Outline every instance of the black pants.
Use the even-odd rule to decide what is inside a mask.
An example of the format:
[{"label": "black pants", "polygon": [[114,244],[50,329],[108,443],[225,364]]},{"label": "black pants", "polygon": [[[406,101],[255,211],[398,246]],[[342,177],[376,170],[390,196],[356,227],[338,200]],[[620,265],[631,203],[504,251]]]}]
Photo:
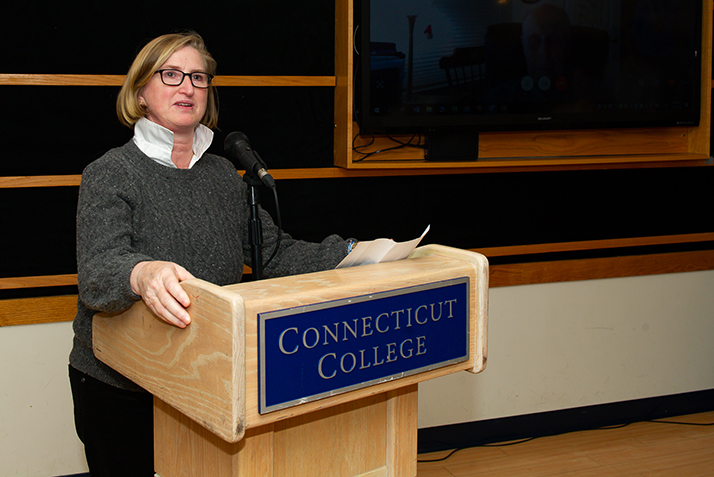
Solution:
[{"label": "black pants", "polygon": [[69,374],[74,404],[75,424],[78,435],[84,446],[91,477],[128,477],[153,477],[153,398],[150,394],[123,390],[101,382],[69,366]]}]

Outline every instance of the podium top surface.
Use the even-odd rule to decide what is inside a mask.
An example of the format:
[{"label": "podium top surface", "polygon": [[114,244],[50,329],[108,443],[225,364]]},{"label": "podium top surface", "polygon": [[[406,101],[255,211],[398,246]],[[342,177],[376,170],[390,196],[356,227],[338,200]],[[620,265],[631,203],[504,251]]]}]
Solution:
[{"label": "podium top surface", "polygon": [[[243,283],[221,287],[199,280],[189,280],[182,283],[192,300],[189,310],[193,323],[185,329],[175,328],[159,319],[140,301],[121,315],[97,314],[94,320],[94,346],[97,357],[228,442],[238,442],[247,428],[255,427],[374,394],[388,391],[461,370],[479,372],[485,367],[487,351],[488,263],[483,255],[436,245],[428,245],[417,249],[408,260]],[[382,296],[408,295],[413,291],[433,288],[460,278],[468,284],[467,328],[452,333],[455,340],[461,335],[468,347],[467,356],[461,360],[371,381],[320,394],[316,398],[295,400],[284,408],[261,412],[261,394],[266,392],[266,372],[281,368],[280,364],[270,368],[266,363],[265,317],[286,316],[297,324],[284,326],[278,355],[294,354],[290,363],[300,363],[298,348],[314,347],[312,334],[304,332],[301,343],[298,330],[306,315],[301,315],[305,310],[322,309],[344,316],[344,306]],[[337,371],[339,350],[322,354],[325,365],[323,379],[331,378]],[[385,322],[381,325],[356,319],[345,323],[345,329],[357,334],[349,325],[353,322],[389,329]],[[393,358],[397,356],[396,344],[390,342],[386,352]],[[380,364],[385,360],[374,351],[373,363]],[[305,329],[318,334],[319,327],[305,324]],[[417,347],[416,337],[401,340]],[[365,369],[365,356],[360,356]]]}]

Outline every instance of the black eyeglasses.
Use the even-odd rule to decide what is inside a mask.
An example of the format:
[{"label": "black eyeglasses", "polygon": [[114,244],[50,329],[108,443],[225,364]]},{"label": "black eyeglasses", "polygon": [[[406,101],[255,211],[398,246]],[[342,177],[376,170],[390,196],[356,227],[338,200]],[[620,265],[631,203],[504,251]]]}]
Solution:
[{"label": "black eyeglasses", "polygon": [[175,69],[163,69],[155,71],[160,75],[163,84],[170,86],[177,86],[181,85],[185,77],[188,76],[193,86],[197,88],[204,89],[208,88],[213,78],[213,75],[203,72],[186,73]]}]

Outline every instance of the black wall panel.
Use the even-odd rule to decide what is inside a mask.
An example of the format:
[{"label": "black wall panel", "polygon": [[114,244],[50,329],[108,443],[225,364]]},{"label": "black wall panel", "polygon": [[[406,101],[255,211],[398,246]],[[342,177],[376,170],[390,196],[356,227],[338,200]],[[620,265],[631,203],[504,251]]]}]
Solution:
[{"label": "black wall panel", "polygon": [[[714,183],[714,169],[684,168],[494,174],[278,181],[284,228],[298,238],[318,240],[332,231],[362,239],[389,237],[399,241],[416,238],[429,223],[431,228],[424,243],[438,243],[463,248],[489,247],[692,233],[711,232],[714,224],[708,209],[710,184]],[[273,207],[270,197],[262,197],[267,210]]]},{"label": "black wall panel", "polygon": [[334,104],[334,92],[332,88],[324,87],[253,87],[251,88],[221,88],[219,92],[220,104],[219,129],[215,134],[211,152],[224,155],[223,146],[225,136],[236,130],[246,134],[254,150],[257,150],[270,169],[329,167],[333,166]]},{"label": "black wall panel", "polygon": [[0,248],[2,255],[0,262],[0,278],[11,277],[76,273],[75,242],[75,223],[77,196],[78,189],[74,187],[19,189],[0,189],[0,217],[2,217],[2,233],[0,233]]},{"label": "black wall panel", "polygon": [[[319,240],[332,233],[364,239],[390,237],[400,241],[415,238],[429,223],[433,227],[424,242],[470,248],[705,232],[714,231],[709,205],[714,168],[675,168],[596,171],[578,171],[278,181],[284,228],[296,238]],[[334,75],[334,1],[295,2],[283,0],[216,2],[201,5],[194,2],[78,2],[48,4],[33,0],[5,5],[0,21],[5,38],[0,73],[51,73],[124,74],[137,50],[149,39],[163,33],[191,28],[202,34],[219,63],[219,75]],[[4,140],[0,155],[0,176],[80,174],[85,165],[108,149],[129,140],[132,132],[118,123],[113,109],[118,87],[32,86],[1,86],[0,99],[8,111],[0,120]],[[219,126],[211,152],[222,153],[224,136],[235,130],[243,131],[271,169],[328,167],[332,166],[333,88],[303,87],[219,88],[221,111]],[[0,189],[0,212],[2,219],[0,277],[75,273],[74,224],[77,188],[63,188]],[[264,207],[273,209],[272,196],[263,191]]]},{"label": "black wall panel", "polygon": [[27,73],[124,74],[141,46],[161,34],[191,29],[202,35],[219,66],[219,75],[334,75],[334,0],[312,0],[305,2],[278,0],[243,0],[208,2],[122,0],[111,2],[84,0],[64,2],[27,1],[7,2],[0,17],[0,28],[4,35],[0,73]]},{"label": "black wall panel", "polygon": [[[13,115],[5,115],[0,121],[4,139],[3,159],[0,163],[0,176],[81,174],[85,166],[109,149],[123,144],[131,138],[132,130],[120,124],[115,114],[115,103],[119,87],[35,86],[0,86],[0,100]],[[225,87],[218,90],[220,105],[219,125],[210,152],[224,155],[223,142],[227,134],[236,130],[244,132],[270,168],[330,167],[333,162],[333,89],[325,87],[302,87],[298,88],[276,87],[231,88]]]},{"label": "black wall panel", "polygon": [[122,144],[131,138],[132,131],[119,123],[115,111],[115,102],[119,87],[33,86],[1,86],[0,91],[0,100],[14,115],[4,115],[0,122],[3,132],[3,138],[7,137],[0,162],[0,176],[81,174],[83,168],[110,148]]},{"label": "black wall panel", "polygon": [[[317,241],[332,233],[364,240],[385,237],[401,241],[417,237],[428,224],[432,227],[424,242],[467,248],[708,232],[712,230],[712,217],[708,214],[709,186],[714,180],[714,170],[708,168],[559,172],[338,179],[288,180],[277,181],[284,229],[296,238]],[[0,247],[8,253],[0,265],[0,277],[74,273],[74,220],[77,189],[64,188],[0,189],[0,212],[12,234],[0,234]],[[274,212],[273,195],[263,188],[260,197],[265,208]]]}]

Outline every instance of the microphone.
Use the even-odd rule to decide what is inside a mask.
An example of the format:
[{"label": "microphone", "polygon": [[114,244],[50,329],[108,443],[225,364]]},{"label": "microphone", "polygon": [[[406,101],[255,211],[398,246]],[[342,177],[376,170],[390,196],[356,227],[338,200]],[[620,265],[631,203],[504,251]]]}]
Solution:
[{"label": "microphone", "polygon": [[271,188],[275,188],[275,183],[273,177],[264,169],[267,167],[260,157],[257,152],[252,149],[249,143],[247,136],[241,132],[235,132],[228,134],[224,142],[224,147],[227,152],[238,160],[246,172],[257,177],[267,186]]}]

